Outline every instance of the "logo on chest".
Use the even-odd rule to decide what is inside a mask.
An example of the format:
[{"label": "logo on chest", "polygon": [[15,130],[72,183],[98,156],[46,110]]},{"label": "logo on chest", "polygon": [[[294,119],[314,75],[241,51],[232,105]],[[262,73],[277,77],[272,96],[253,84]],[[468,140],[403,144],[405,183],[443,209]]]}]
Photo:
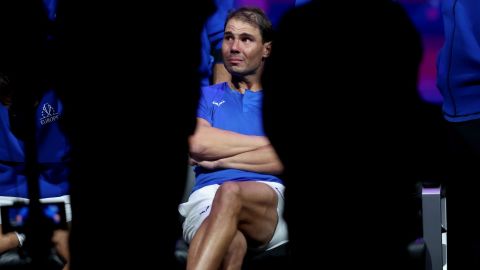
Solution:
[{"label": "logo on chest", "polygon": [[41,125],[44,125],[58,120],[59,119],[59,115],[56,111],[55,108],[48,103],[44,103],[42,109],[40,121]]},{"label": "logo on chest", "polygon": [[223,100],[219,102],[215,101],[212,101],[212,104],[218,106],[219,107],[226,102],[224,101],[226,100]]}]

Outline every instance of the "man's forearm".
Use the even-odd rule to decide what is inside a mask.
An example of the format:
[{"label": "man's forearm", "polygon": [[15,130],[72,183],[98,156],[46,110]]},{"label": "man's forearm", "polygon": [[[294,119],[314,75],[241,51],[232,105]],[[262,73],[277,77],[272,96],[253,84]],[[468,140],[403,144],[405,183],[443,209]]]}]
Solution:
[{"label": "man's forearm", "polygon": [[212,127],[201,126],[197,128],[196,132],[190,139],[190,155],[195,159],[200,161],[205,160],[216,160],[230,157],[254,150],[269,144],[269,140],[263,136],[253,136],[245,135]]},{"label": "man's forearm", "polygon": [[277,175],[283,173],[283,166],[275,151],[271,145],[267,145],[251,151],[242,153],[237,155],[226,158],[221,159],[217,161],[217,166],[220,168],[226,168],[239,169],[243,170],[256,172],[261,173],[265,173]]},{"label": "man's forearm", "polygon": [[8,250],[15,248],[19,245],[19,243],[17,239],[17,236],[13,233],[2,234],[0,230],[0,253],[2,253]]}]

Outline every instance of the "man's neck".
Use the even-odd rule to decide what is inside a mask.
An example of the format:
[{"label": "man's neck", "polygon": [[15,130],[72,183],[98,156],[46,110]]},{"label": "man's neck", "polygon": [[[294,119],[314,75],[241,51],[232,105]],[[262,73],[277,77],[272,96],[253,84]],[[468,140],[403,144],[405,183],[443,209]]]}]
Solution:
[{"label": "man's neck", "polygon": [[260,91],[263,89],[259,80],[249,80],[248,78],[244,77],[238,77],[232,76],[232,78],[228,83],[231,89],[238,91],[243,94],[244,94],[247,89],[252,91],[255,92]]}]

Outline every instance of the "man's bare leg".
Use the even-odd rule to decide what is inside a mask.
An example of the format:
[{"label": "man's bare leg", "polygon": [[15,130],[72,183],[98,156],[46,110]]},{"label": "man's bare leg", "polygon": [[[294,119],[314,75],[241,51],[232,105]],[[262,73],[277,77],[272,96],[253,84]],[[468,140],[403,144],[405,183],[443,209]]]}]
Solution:
[{"label": "man's bare leg", "polygon": [[216,270],[220,268],[222,262],[234,239],[238,229],[249,239],[261,245],[267,244],[270,240],[275,230],[277,222],[277,196],[274,190],[265,184],[251,181],[245,182],[227,182],[221,185],[217,192],[213,201],[211,213],[205,220],[193,238],[189,251],[187,263],[187,270]]},{"label": "man's bare leg", "polygon": [[66,262],[65,267],[61,270],[69,270],[69,263],[70,259],[69,244],[68,246],[69,240],[69,232],[70,231],[61,229],[59,230],[55,230],[52,238],[52,242],[53,242],[58,253]]},{"label": "man's bare leg", "polygon": [[222,265],[222,270],[241,270],[242,264],[243,264],[243,260],[247,251],[247,242],[245,236],[238,230],[223,260]]}]

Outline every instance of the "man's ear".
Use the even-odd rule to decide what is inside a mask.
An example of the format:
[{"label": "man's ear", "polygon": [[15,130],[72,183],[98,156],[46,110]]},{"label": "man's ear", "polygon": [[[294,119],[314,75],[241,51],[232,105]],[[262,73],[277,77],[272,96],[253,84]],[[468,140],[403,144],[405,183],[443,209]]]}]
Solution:
[{"label": "man's ear", "polygon": [[263,44],[264,48],[263,54],[263,58],[266,58],[270,56],[272,47],[272,42],[270,41],[271,42],[267,42]]}]

